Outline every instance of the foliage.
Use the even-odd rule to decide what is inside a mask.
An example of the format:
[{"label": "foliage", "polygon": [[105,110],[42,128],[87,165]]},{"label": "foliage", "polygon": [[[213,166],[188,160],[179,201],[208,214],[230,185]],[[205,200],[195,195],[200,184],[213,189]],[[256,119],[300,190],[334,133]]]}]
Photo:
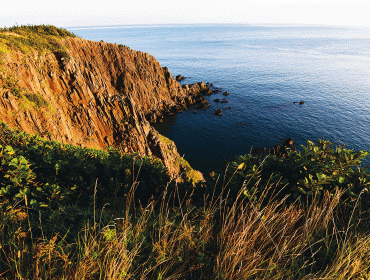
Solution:
[{"label": "foliage", "polygon": [[40,52],[44,52],[46,50],[50,51],[54,53],[58,59],[63,58],[67,63],[70,57],[65,46],[62,46],[59,41],[59,39],[69,37],[76,37],[76,35],[62,28],[58,28],[54,26],[50,25],[23,25],[21,26],[15,26],[8,28],[0,28],[0,44],[3,45],[6,50],[11,49],[19,50],[26,53],[34,49]]},{"label": "foliage", "polygon": [[62,61],[66,61],[64,62],[68,63],[71,57],[66,48],[64,48],[60,47],[56,49],[55,48],[54,53],[58,60]]},{"label": "foliage", "polygon": [[301,145],[302,150],[290,151],[286,157],[278,157],[275,155],[268,155],[265,159],[249,154],[237,157],[233,163],[229,171],[230,176],[235,173],[231,181],[232,188],[237,188],[248,183],[252,187],[244,189],[244,194],[250,198],[255,199],[263,193],[263,189],[255,185],[259,181],[261,186],[268,182],[278,184],[275,193],[279,193],[279,197],[283,197],[288,194],[291,194],[291,199],[294,200],[300,197],[313,197],[318,195],[322,195],[326,190],[332,193],[339,189],[346,189],[346,198],[353,200],[370,184],[370,179],[368,171],[360,167],[362,161],[370,152],[366,151],[355,151],[346,149],[338,145],[334,145],[328,141],[320,140],[316,143],[307,140],[307,146]]},{"label": "foliage", "polygon": [[28,100],[34,103],[38,108],[42,107],[46,107],[50,105],[49,104],[42,95],[33,93],[26,93],[25,96]]},{"label": "foliage", "polygon": [[[265,159],[251,155],[239,156],[226,172],[223,183],[217,179],[191,186],[192,192],[186,192],[186,184],[171,184],[165,168],[158,160],[143,156],[122,154],[113,148],[106,151],[78,147],[45,140],[36,135],[30,135],[11,129],[1,122],[0,132],[0,277],[7,279],[239,279],[338,279],[366,279],[370,277],[369,217],[366,201],[365,189],[368,185],[368,172],[360,167],[361,161],[369,152],[356,152],[333,145],[327,141],[309,142],[301,150],[289,152],[286,157],[269,156]],[[170,140],[161,137],[161,141],[171,145]],[[343,207],[345,200],[353,208]]]},{"label": "foliage", "polygon": [[[54,141],[48,141],[36,136],[10,130],[5,124],[1,124],[1,142],[0,153],[2,164],[0,175],[0,198],[11,204],[24,199],[28,199],[30,206],[34,209],[46,208],[51,209],[58,209],[60,205],[76,204],[76,200],[85,205],[94,193],[95,184],[100,195],[98,202],[102,203],[113,200],[118,197],[127,195],[129,189],[135,180],[140,181],[138,188],[138,199],[145,203],[152,195],[159,195],[169,180],[166,170],[160,161],[146,157],[139,157],[135,154],[131,155],[121,155],[118,150],[111,149],[107,152],[100,150],[83,148],[59,143]],[[139,176],[134,173],[140,171]]]},{"label": "foliage", "polygon": [[2,88],[9,90],[9,92],[13,95],[18,98],[22,98],[23,96],[23,89],[19,86],[18,81],[15,77],[6,75],[0,75],[0,79],[2,80],[3,84]]},{"label": "foliage", "polygon": [[[236,201],[229,205],[225,196],[208,197],[199,208],[191,204],[192,197],[188,196],[178,202],[176,191],[167,188],[157,203],[150,202],[146,207],[136,207],[129,195],[125,200],[126,210],[117,218],[108,223],[90,217],[90,221],[79,218],[75,207],[65,208],[47,213],[40,211],[41,215],[38,226],[35,218],[27,215],[27,208],[16,206],[0,207],[0,227],[1,231],[0,266],[1,276],[7,279],[72,279],[76,278],[111,279],[323,279],[337,279],[339,274],[344,279],[367,279],[370,271],[370,250],[368,244],[370,236],[355,232],[360,224],[366,225],[366,221],[361,219],[354,221],[341,214],[340,205],[341,191],[333,194],[326,192],[322,199],[314,198],[309,206],[296,202],[286,206],[284,201],[270,201],[262,207],[262,200],[252,201]],[[61,213],[70,225],[77,225],[73,230],[80,227],[80,231],[73,231],[74,243],[63,236],[44,234],[47,228],[67,223],[61,223]],[[35,239],[37,225],[41,230],[40,239]],[[265,188],[272,190],[275,185],[269,185]],[[50,223],[54,219],[58,219],[57,223]]]},{"label": "foliage", "polygon": [[60,37],[75,37],[77,36],[73,33],[65,29],[56,27],[52,25],[23,25],[19,26],[18,25],[8,28],[0,28],[0,33],[5,32],[13,32],[20,35],[27,34],[36,33],[42,35],[46,35]]},{"label": "foliage", "polygon": [[14,96],[22,99],[25,101],[30,101],[34,103],[34,104],[37,108],[48,107],[50,104],[45,99],[42,95],[38,94],[32,92],[30,93],[26,91],[19,86],[18,79],[14,76],[10,76],[5,74],[1,74],[0,78],[3,84],[1,88],[5,89]]}]

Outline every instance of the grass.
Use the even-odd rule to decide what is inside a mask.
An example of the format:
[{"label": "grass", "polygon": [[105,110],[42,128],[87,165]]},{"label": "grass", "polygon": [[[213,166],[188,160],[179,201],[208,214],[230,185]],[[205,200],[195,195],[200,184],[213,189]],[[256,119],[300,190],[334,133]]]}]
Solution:
[{"label": "grass", "polygon": [[32,92],[28,92],[19,86],[19,78],[15,76],[10,76],[6,74],[0,74],[0,82],[2,82],[2,86],[0,83],[0,86],[18,99],[20,99],[20,107],[25,110],[30,106],[31,106],[39,110],[46,107],[50,108],[50,104],[41,94]]},{"label": "grass", "polygon": [[62,28],[58,28],[51,25],[23,25],[21,26],[15,26],[8,28],[0,28],[0,53],[4,53],[13,50],[17,50],[23,53],[28,53],[33,50],[35,50],[41,53],[48,51],[52,52],[56,55],[58,59],[64,58],[66,61],[70,58],[68,53],[66,47],[61,45],[59,41],[60,39],[68,37],[76,37],[76,35]]},{"label": "grass", "polygon": [[[193,184],[203,180],[203,178],[201,174],[197,171],[193,169],[190,165],[183,157],[179,157],[175,162],[175,164],[180,168],[178,169],[183,169],[184,176],[186,181],[190,182]],[[168,138],[160,134],[159,133],[160,140],[165,146],[166,151],[171,154],[171,150],[168,147],[172,145],[175,146],[174,142]]]},{"label": "grass", "polygon": [[[341,198],[344,192],[338,191],[333,195],[326,193],[322,199],[315,199],[308,205],[297,202],[286,206],[284,200],[277,201],[270,199],[266,204],[262,196],[258,201],[232,200],[227,199],[227,184],[218,182],[224,191],[218,196],[214,195],[206,198],[199,204],[193,204],[191,195],[179,199],[177,191],[165,191],[159,201],[151,201],[144,208],[134,204],[136,181],[125,201],[126,207],[120,212],[116,212],[108,224],[100,222],[102,210],[93,209],[94,217],[88,220],[75,237],[74,242],[67,242],[56,233],[49,239],[33,235],[27,208],[15,205],[0,212],[1,254],[2,272],[0,276],[6,279],[264,279],[368,279],[370,271],[370,253],[368,227],[365,220],[357,219],[366,215],[357,207],[345,216],[341,207]],[[266,187],[266,194],[274,189],[274,185]],[[359,231],[360,226],[367,225],[366,230]],[[347,219],[354,212],[356,219]],[[93,200],[100,194],[95,192]]]}]

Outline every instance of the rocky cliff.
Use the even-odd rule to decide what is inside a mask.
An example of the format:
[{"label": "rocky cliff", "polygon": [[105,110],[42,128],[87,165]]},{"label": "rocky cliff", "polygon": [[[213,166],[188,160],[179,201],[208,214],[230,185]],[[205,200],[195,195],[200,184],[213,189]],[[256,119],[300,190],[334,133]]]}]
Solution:
[{"label": "rocky cliff", "polygon": [[[153,56],[124,46],[69,37],[58,40],[64,51],[60,53],[32,49],[27,52],[8,47],[6,39],[10,36],[23,37],[19,35],[9,33],[0,42],[4,46],[1,54],[0,85],[0,120],[29,133],[37,133],[50,139],[81,146],[106,149],[110,146],[116,147],[126,153],[134,152],[160,158],[168,169],[171,176],[176,177],[186,169],[173,141],[163,141],[163,137],[151,126],[149,121],[154,122],[160,117],[183,109],[193,103],[202,99],[203,93],[210,90],[202,83],[183,89],[166,68],[162,67]],[[193,179],[202,179],[201,174],[197,172]]]}]

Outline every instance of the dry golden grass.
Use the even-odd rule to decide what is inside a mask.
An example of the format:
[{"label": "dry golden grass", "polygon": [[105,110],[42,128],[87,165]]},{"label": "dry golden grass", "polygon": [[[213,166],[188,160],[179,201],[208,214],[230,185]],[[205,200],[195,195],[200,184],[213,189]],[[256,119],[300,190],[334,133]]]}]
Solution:
[{"label": "dry golden grass", "polygon": [[[17,225],[26,219],[27,215],[25,211],[15,207],[2,213],[1,230],[6,228],[5,222],[14,226],[14,236],[3,235],[2,242],[7,242],[7,246],[1,248],[6,257],[2,253],[2,261],[7,262],[7,270],[0,273],[0,277],[7,279],[275,279],[368,279],[370,270],[370,235],[357,233],[355,225],[359,222],[357,212],[350,220],[339,216],[342,192],[338,191],[333,195],[327,194],[321,199],[315,199],[309,203],[298,203],[286,205],[284,201],[257,201],[253,202],[239,199],[231,203],[223,196],[206,198],[203,205],[193,205],[190,196],[181,200],[177,192],[169,193],[165,191],[161,200],[156,202],[151,202],[145,207],[139,207],[134,204],[133,193],[128,197],[126,210],[117,218],[113,219],[109,225],[102,227],[97,217],[82,229],[75,243],[67,244],[57,240],[57,236],[49,240],[34,240],[28,246]],[[9,241],[15,244],[9,254]],[[272,190],[274,186],[268,186],[267,191]]]}]

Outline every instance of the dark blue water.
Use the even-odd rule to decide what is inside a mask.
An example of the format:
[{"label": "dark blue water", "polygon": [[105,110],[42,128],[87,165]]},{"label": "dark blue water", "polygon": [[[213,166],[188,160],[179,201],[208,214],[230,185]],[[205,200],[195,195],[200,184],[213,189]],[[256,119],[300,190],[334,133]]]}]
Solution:
[{"label": "dark blue water", "polygon": [[[209,82],[230,94],[226,99],[230,102],[222,105],[211,100],[225,97],[220,93],[209,97],[211,108],[194,114],[190,111],[184,112],[155,125],[159,132],[175,141],[179,151],[193,167],[204,172],[222,167],[224,162],[232,159],[237,155],[249,152],[252,146],[269,147],[290,136],[298,144],[305,144],[307,140],[327,139],[333,142],[346,143],[348,148],[359,150],[370,150],[370,28],[291,26],[210,25],[209,25],[168,26],[132,26],[81,28],[69,28],[69,30],[86,39],[109,42],[127,45],[133,49],[150,53],[175,76],[179,73],[187,78],[182,83]],[[223,116],[215,116],[212,112],[216,109],[230,107],[232,109],[223,111]],[[293,104],[293,101],[306,101],[303,105]]]}]

